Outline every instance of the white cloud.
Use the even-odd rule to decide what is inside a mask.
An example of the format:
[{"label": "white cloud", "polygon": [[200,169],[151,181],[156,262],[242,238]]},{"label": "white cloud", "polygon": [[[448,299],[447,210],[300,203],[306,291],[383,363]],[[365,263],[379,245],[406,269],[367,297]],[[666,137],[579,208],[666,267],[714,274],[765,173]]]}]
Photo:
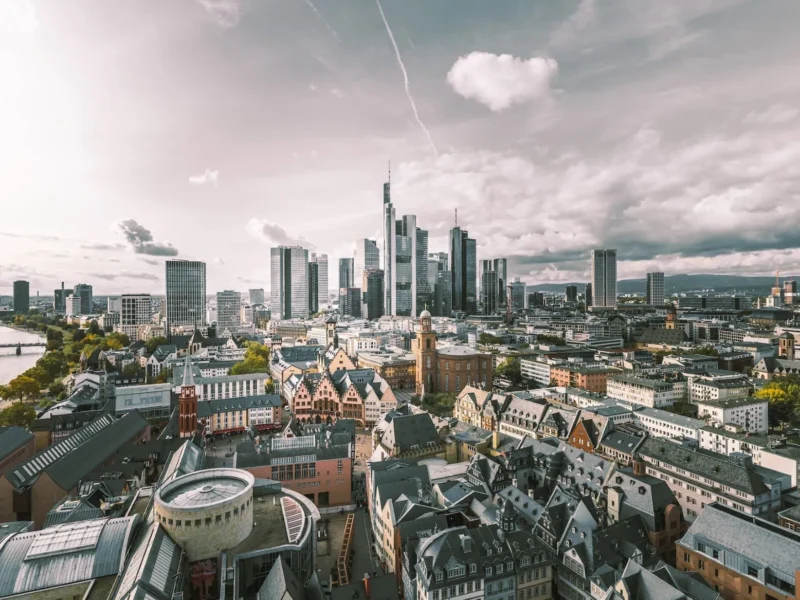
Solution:
[{"label": "white cloud", "polygon": [[241,17],[241,4],[240,0],[196,0],[220,27],[227,28],[232,28],[237,26]]},{"label": "white cloud", "polygon": [[248,222],[245,228],[248,234],[260,241],[271,246],[280,246],[278,245],[291,246],[299,245],[312,250],[315,246],[307,241],[302,236],[298,237],[291,236],[284,228],[265,219],[253,217]]},{"label": "white cloud", "polygon": [[332,95],[340,99],[345,97],[346,95],[341,89],[337,88],[332,88],[330,92],[331,94]]},{"label": "white cloud", "polygon": [[34,33],[39,27],[39,22],[34,4],[31,0],[3,0],[0,4],[0,31],[5,30],[9,31],[13,34],[30,35]]},{"label": "white cloud", "polygon": [[596,13],[595,0],[580,0],[576,10],[562,23],[553,31],[550,37],[550,45],[558,47],[566,46],[579,37],[579,34],[595,21]]},{"label": "white cloud", "polygon": [[800,113],[800,109],[784,104],[774,104],[763,110],[749,112],[743,119],[743,124],[754,125],[774,125],[786,123],[795,119]]},{"label": "white cloud", "polygon": [[211,184],[217,187],[219,180],[219,171],[217,170],[206,169],[203,173],[193,175],[188,178],[191,185],[200,185]]},{"label": "white cloud", "polygon": [[557,61],[551,58],[539,57],[523,59],[507,54],[500,55],[484,52],[473,52],[458,59],[447,74],[447,80],[455,92],[468,99],[474,99],[487,106],[493,111],[501,111],[513,105],[545,97],[549,94],[551,82],[558,72]]}]

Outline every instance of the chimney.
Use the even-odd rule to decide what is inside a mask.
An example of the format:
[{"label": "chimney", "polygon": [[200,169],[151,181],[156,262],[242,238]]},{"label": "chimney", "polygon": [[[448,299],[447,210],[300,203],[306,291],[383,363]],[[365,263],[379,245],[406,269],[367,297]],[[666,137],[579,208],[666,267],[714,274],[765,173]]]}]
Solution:
[{"label": "chimney", "polygon": [[638,476],[642,476],[646,475],[646,463],[639,457],[634,457],[633,464],[634,475]]},{"label": "chimney", "polygon": [[460,537],[462,548],[465,553],[470,553],[471,551],[472,540],[470,536],[466,534],[462,534]]},{"label": "chimney", "polygon": [[371,597],[370,582],[370,577],[368,573],[366,573],[364,577],[363,582],[365,593],[365,597],[368,599],[372,598]]}]

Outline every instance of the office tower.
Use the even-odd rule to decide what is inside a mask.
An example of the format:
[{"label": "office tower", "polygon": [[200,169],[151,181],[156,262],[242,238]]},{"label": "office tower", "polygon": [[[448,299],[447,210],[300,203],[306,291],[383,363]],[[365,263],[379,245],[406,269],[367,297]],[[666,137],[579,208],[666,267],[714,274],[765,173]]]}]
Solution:
[{"label": "office tower", "polygon": [[664,273],[662,272],[647,273],[646,286],[646,304],[653,306],[663,306],[664,302]]},{"label": "office tower", "polygon": [[428,279],[431,291],[438,281],[438,274],[439,272],[448,270],[448,254],[443,252],[438,253],[428,253],[427,269]]},{"label": "office tower", "polygon": [[367,269],[362,274],[363,306],[366,312],[362,316],[368,319],[378,319],[384,315],[384,301],[385,295],[384,284],[384,272],[380,269]]},{"label": "office tower", "polygon": [[328,279],[328,258],[327,254],[311,254],[311,262],[315,262],[318,266],[318,271],[317,275],[318,279],[318,291],[317,298],[319,306],[326,306],[329,304],[330,294]]},{"label": "office tower", "polygon": [[80,297],[81,301],[81,314],[86,315],[93,313],[93,289],[91,285],[85,284],[78,284],[74,286],[73,293],[74,296]]},{"label": "office tower", "polygon": [[511,284],[511,294],[512,310],[524,310],[525,306],[526,285],[525,282],[520,281],[520,278],[516,278]]},{"label": "office tower", "polygon": [[265,298],[264,288],[257,288],[255,289],[250,289],[248,293],[249,301],[250,305],[259,304],[264,304]]},{"label": "office tower", "polygon": [[498,307],[505,308],[507,295],[506,290],[509,283],[507,272],[507,258],[499,258],[493,260],[493,269],[497,276],[497,299]]},{"label": "office tower", "polygon": [[13,282],[13,300],[14,312],[18,314],[24,314],[29,311],[30,303],[29,281],[18,280]]},{"label": "office tower", "polygon": [[121,313],[122,308],[121,303],[121,296],[107,296],[107,312],[112,313]]},{"label": "office tower", "polygon": [[217,292],[216,296],[217,304],[217,330],[218,334],[222,333],[226,328],[241,326],[241,293],[236,291],[226,290],[225,291]]},{"label": "office tower", "polygon": [[339,258],[339,288],[350,288],[354,287],[354,258]]},{"label": "office tower", "polygon": [[309,309],[309,314],[313,315],[319,312],[319,264],[315,262],[309,262],[308,267],[308,287]]},{"label": "office tower", "polygon": [[65,288],[64,282],[62,282],[60,289],[54,290],[54,311],[60,314],[64,314],[66,309],[66,298],[69,292]]},{"label": "office tower", "polygon": [[534,292],[527,294],[528,309],[533,308],[541,307],[545,306],[545,301],[543,292]]},{"label": "office tower", "polygon": [[81,300],[80,296],[76,296],[70,293],[65,300],[65,311],[66,315],[73,316],[81,314]]},{"label": "office tower", "polygon": [[592,284],[588,283],[585,288],[585,307],[588,308],[592,306],[593,293],[592,292]]},{"label": "office tower", "polygon": [[449,254],[446,252],[437,252],[435,253],[429,253],[428,256],[429,261],[435,261],[440,264],[439,271],[449,271]]},{"label": "office tower", "polygon": [[798,299],[797,288],[797,284],[795,280],[791,279],[789,280],[785,280],[783,284],[784,294],[784,302],[787,304],[797,304]]},{"label": "office tower", "polygon": [[428,277],[428,231],[417,227],[416,230],[416,312],[415,316],[418,316],[427,307],[429,311],[432,302],[432,294],[433,286],[430,285]]},{"label": "office tower", "polygon": [[361,285],[363,278],[363,271],[370,269],[381,269],[380,252],[377,241],[363,238],[357,240],[354,256],[354,278],[353,276],[354,285]]},{"label": "office tower", "polygon": [[616,307],[617,299],[617,261],[615,249],[596,249],[591,251],[592,289],[592,306],[599,308],[612,308]]},{"label": "office tower", "polygon": [[308,282],[308,251],[302,247],[296,246],[290,247],[281,246],[271,249],[271,312],[274,319],[307,318],[309,315]]},{"label": "office tower", "polygon": [[406,215],[395,222],[395,237],[393,245],[394,262],[392,266],[393,276],[393,287],[390,291],[392,311],[392,316],[416,316],[416,301],[417,279],[416,270],[417,266],[416,253],[417,236],[416,219],[415,215]]},{"label": "office tower", "polygon": [[206,262],[174,259],[165,261],[166,279],[166,330],[168,337],[172,332],[172,328],[179,327],[193,327],[206,324]]},{"label": "office tower", "polygon": [[567,302],[577,302],[577,298],[578,294],[577,286],[573,285],[568,285],[565,289],[565,298]]},{"label": "office tower", "polygon": [[434,297],[433,308],[430,312],[435,316],[450,317],[453,311],[452,294],[453,289],[452,272],[445,270],[437,272],[437,281],[434,286]]},{"label": "office tower", "polygon": [[499,305],[499,299],[498,294],[499,290],[498,283],[498,274],[494,269],[496,261],[490,260],[481,260],[481,301],[483,314],[488,315],[494,314],[497,310]]},{"label": "office tower", "polygon": [[152,322],[151,301],[150,294],[125,294],[120,297],[120,327],[120,331],[128,336],[131,342],[137,341],[139,338],[138,333],[140,325],[146,325]]},{"label": "office tower", "polygon": [[339,298],[339,311],[341,316],[349,316],[357,318],[361,318],[361,288],[341,288]]},{"label": "office tower", "polygon": [[395,210],[391,201],[390,178],[389,173],[389,180],[383,185],[383,252],[384,274],[385,297],[384,308],[387,315],[396,315],[394,302],[395,290],[395,268],[396,260],[395,237]]},{"label": "office tower", "polygon": [[476,244],[474,239],[469,238],[468,232],[456,226],[450,230],[450,262],[453,282],[452,297],[453,310],[470,314],[475,313],[477,287],[476,276],[477,267]]}]

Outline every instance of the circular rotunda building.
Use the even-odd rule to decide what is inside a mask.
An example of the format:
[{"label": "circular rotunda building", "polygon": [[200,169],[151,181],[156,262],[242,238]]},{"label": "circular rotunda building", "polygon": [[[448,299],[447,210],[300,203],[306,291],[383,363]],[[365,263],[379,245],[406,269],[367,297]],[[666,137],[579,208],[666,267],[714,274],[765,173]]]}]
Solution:
[{"label": "circular rotunda building", "polygon": [[246,471],[232,468],[200,470],[177,478],[157,490],[155,497],[155,518],[178,544],[183,547],[190,562],[218,556],[220,551],[235,547],[249,536],[253,528],[253,497],[254,477]]}]

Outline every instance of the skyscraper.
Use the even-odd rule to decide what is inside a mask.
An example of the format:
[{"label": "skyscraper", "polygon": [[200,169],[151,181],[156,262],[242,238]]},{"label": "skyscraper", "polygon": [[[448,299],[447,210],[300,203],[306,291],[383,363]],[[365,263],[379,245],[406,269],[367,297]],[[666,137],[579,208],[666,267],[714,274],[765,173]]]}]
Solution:
[{"label": "skyscraper", "polygon": [[616,307],[617,301],[617,261],[615,249],[594,249],[591,253],[592,287],[592,306],[598,308],[612,308]]},{"label": "skyscraper", "polygon": [[511,292],[512,310],[524,310],[525,306],[525,300],[526,286],[525,282],[520,281],[520,278],[516,278],[511,284]]},{"label": "skyscraper", "polygon": [[65,288],[64,282],[62,282],[60,289],[54,290],[54,309],[56,313],[60,314],[64,314],[66,309],[66,298],[71,292]]},{"label": "skyscraper", "polygon": [[384,236],[383,245],[384,278],[385,292],[384,310],[387,315],[395,315],[394,293],[395,295],[395,264],[396,260],[395,241],[395,210],[391,200],[391,192],[390,175],[388,180],[383,187],[383,232]]},{"label": "skyscraper", "polygon": [[330,293],[328,279],[328,258],[327,254],[311,254],[311,262],[315,262],[318,266],[318,295],[318,306],[327,306],[330,298]]},{"label": "skyscraper", "polygon": [[417,284],[417,254],[416,250],[417,236],[416,217],[412,215],[405,215],[400,219],[396,220],[395,225],[394,258],[394,287],[391,291],[392,297],[393,316],[416,316]]},{"label": "skyscraper", "polygon": [[592,283],[587,283],[585,290],[585,307],[588,308],[592,306],[593,293],[592,292]]},{"label": "skyscraper", "polygon": [[418,316],[427,306],[429,310],[432,303],[432,294],[433,286],[430,285],[428,277],[428,231],[417,227],[416,230],[416,314],[413,316]]},{"label": "skyscraper", "polygon": [[258,288],[256,289],[250,289],[248,295],[249,293],[249,302],[251,305],[256,304],[264,304],[265,299],[264,288]]},{"label": "skyscraper", "polygon": [[646,304],[653,306],[663,306],[665,298],[664,287],[664,272],[653,272],[647,274],[646,287]]},{"label": "skyscraper", "polygon": [[167,335],[171,335],[173,327],[191,327],[206,324],[206,263],[199,261],[193,261],[174,259],[165,261],[166,301],[166,327]]},{"label": "skyscraper", "polygon": [[23,314],[28,312],[30,303],[29,282],[27,281],[19,280],[13,282],[13,300],[14,312],[18,314]]},{"label": "skyscraper", "polygon": [[74,288],[73,295],[81,299],[81,314],[85,315],[92,314],[93,310],[93,289],[91,285],[85,284],[77,284]]},{"label": "skyscraper", "polygon": [[378,319],[384,315],[384,272],[380,269],[366,269],[362,274],[363,306],[366,313],[361,315],[369,320]]},{"label": "skyscraper", "polygon": [[354,285],[362,285],[363,275],[364,271],[370,269],[381,269],[380,252],[377,241],[363,238],[357,240],[354,256]]},{"label": "skyscraper", "polygon": [[151,301],[150,294],[123,294],[120,298],[120,331],[128,336],[132,343],[139,339],[138,331],[140,325],[146,325],[152,322]]},{"label": "skyscraper", "polygon": [[475,240],[470,238],[468,232],[456,226],[450,230],[450,262],[452,273],[453,286],[452,291],[452,300],[453,310],[463,312],[474,315],[476,308],[477,280],[476,282],[477,261]]},{"label": "skyscraper", "polygon": [[497,276],[497,299],[498,307],[505,308],[507,296],[506,289],[509,283],[507,272],[507,258],[498,258],[493,260],[493,269]]},{"label": "skyscraper", "polygon": [[241,326],[241,296],[240,292],[229,290],[217,292],[216,296],[217,304],[217,332],[221,333],[227,328]]},{"label": "skyscraper", "polygon": [[313,261],[308,263],[308,288],[309,308],[309,312],[311,315],[316,314],[319,310],[319,264]]},{"label": "skyscraper", "polygon": [[488,315],[494,314],[497,311],[499,303],[498,293],[499,289],[498,284],[498,273],[494,270],[496,261],[492,260],[481,260],[481,302],[483,314]]},{"label": "skyscraper", "polygon": [[308,280],[308,251],[302,247],[296,246],[290,247],[281,246],[271,249],[271,312],[274,319],[307,318],[309,315]]},{"label": "skyscraper", "polygon": [[453,311],[452,294],[453,289],[452,272],[447,270],[442,270],[437,273],[437,281],[434,286],[434,295],[433,310],[430,311],[433,315],[438,316],[450,317]]},{"label": "skyscraper", "polygon": [[339,296],[339,311],[342,316],[349,316],[357,318],[361,318],[361,288],[341,288]]},{"label": "skyscraper", "polygon": [[339,258],[339,288],[350,288],[354,287],[354,258]]},{"label": "skyscraper", "polygon": [[567,302],[577,302],[577,297],[578,292],[577,290],[577,286],[572,285],[568,285],[565,289],[565,298]]}]

